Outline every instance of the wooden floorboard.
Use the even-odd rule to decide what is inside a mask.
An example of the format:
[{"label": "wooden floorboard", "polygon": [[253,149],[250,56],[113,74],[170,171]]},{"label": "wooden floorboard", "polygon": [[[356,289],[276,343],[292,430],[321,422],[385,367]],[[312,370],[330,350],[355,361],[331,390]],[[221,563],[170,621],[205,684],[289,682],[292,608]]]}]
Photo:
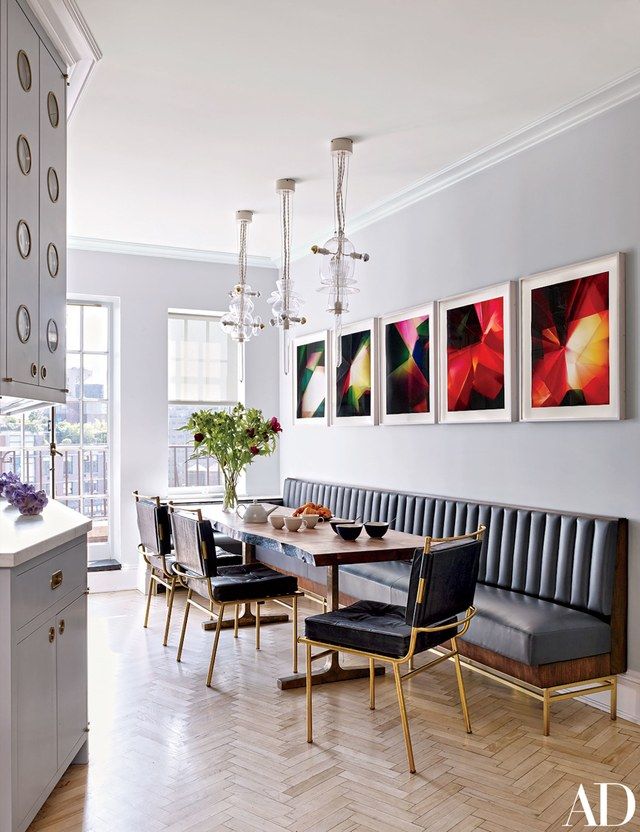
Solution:
[{"label": "wooden floorboard", "polygon": [[[201,615],[193,610],[181,665],[174,657],[184,597],[177,601],[169,648],[161,647],[164,597],[154,598],[149,630],[142,629],[143,599],[137,592],[90,595],[90,765],[71,767],[30,827],[30,832],[380,832],[502,832],[563,830],[580,781],[595,798],[594,782],[623,782],[637,790],[640,771],[640,727],[622,720],[612,724],[607,715],[575,700],[553,705],[551,738],[541,736],[541,707],[526,696],[465,671],[474,735],[464,734],[453,668],[448,662],[407,683],[408,706],[418,774],[408,775],[393,682],[388,678],[377,681],[377,710],[368,711],[368,682],[364,679],[314,689],[315,744],[305,743],[304,690],[279,691],[275,679],[290,672],[290,624],[263,627],[261,651],[255,651],[253,630],[243,629],[236,641],[229,630],[222,633],[213,689],[203,685],[213,636],[200,628]],[[620,820],[624,811],[620,794],[610,793],[610,820]],[[638,816],[621,829],[640,830],[640,804]],[[584,820],[574,816],[575,828],[584,828]],[[301,616],[318,608],[301,606]]]}]

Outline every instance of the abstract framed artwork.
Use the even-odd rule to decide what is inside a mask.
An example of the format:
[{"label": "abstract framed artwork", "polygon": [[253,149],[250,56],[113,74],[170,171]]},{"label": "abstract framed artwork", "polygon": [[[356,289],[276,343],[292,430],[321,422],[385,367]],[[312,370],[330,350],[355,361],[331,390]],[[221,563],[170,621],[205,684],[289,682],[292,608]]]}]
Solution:
[{"label": "abstract framed artwork", "polygon": [[339,425],[374,425],[377,421],[377,356],[376,319],[370,319],[343,327],[341,336],[342,362],[337,368],[331,361],[334,372],[333,394],[334,398],[334,424]]},{"label": "abstract framed artwork", "polygon": [[448,423],[512,421],[515,409],[515,293],[512,281],[500,284],[440,301],[438,320],[439,365],[438,408],[439,422]]},{"label": "abstract framed artwork", "polygon": [[624,254],[614,253],[600,258],[525,277],[520,280],[521,340],[521,420],[528,421],[621,419],[624,415]]},{"label": "abstract framed artwork", "polygon": [[435,416],[435,303],[428,303],[423,305],[385,316],[379,319],[380,369],[380,422],[389,425],[434,423]]},{"label": "abstract framed artwork", "polygon": [[293,424],[304,425],[328,425],[330,420],[330,388],[328,383],[330,363],[330,338],[326,330],[297,337],[293,342]]}]

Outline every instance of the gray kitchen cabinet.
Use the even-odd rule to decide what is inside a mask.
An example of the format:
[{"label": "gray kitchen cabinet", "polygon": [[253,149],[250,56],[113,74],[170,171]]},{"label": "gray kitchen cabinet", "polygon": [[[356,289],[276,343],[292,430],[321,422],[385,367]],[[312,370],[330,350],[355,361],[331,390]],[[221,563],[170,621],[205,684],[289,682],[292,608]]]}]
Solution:
[{"label": "gray kitchen cabinet", "polygon": [[0,395],[55,402],[65,402],[66,211],[66,81],[65,66],[23,0],[0,0],[0,260],[0,295],[4,302],[0,306]]}]

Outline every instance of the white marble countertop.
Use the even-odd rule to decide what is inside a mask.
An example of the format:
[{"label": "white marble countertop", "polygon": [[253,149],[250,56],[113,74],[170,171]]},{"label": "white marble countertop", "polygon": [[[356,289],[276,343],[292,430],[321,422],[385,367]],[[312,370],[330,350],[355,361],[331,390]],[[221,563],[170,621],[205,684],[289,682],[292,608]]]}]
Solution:
[{"label": "white marble countertop", "polygon": [[0,498],[0,568],[8,568],[20,565],[58,546],[62,545],[86,534],[91,529],[91,520],[55,500],[50,500],[41,515],[33,517],[21,516],[17,510],[9,505],[6,500]]}]

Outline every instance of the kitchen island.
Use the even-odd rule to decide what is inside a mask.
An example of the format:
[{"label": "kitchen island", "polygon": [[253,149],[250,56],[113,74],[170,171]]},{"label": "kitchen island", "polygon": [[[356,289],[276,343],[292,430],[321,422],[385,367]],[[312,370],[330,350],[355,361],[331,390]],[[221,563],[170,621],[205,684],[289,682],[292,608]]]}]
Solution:
[{"label": "kitchen island", "polygon": [[92,521],[56,501],[50,501],[40,516],[24,517],[0,498],[0,832],[24,832],[69,765],[87,762],[87,634],[86,611],[87,573],[87,535]]}]

